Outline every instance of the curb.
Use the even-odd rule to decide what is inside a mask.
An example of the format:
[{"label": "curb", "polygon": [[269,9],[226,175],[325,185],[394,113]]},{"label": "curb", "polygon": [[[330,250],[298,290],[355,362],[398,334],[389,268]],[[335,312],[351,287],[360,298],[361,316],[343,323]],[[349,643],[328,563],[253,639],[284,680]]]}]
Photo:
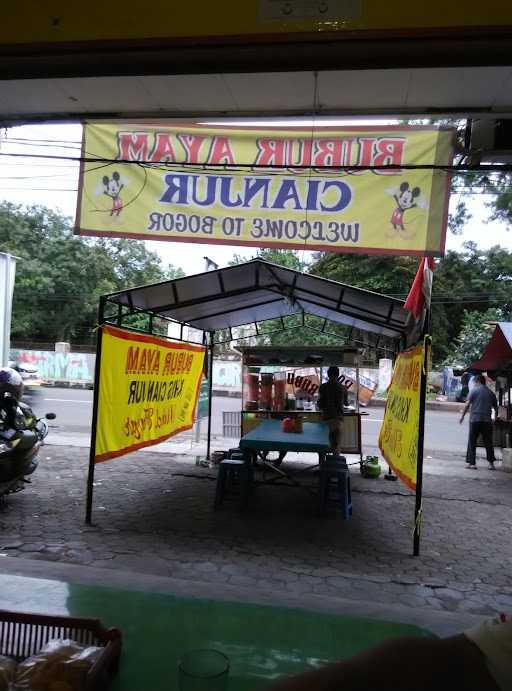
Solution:
[{"label": "curb", "polygon": [[[426,410],[437,410],[460,413],[465,403],[445,401],[426,401]],[[384,408],[386,404],[386,399],[371,399],[368,405],[369,408]]]}]

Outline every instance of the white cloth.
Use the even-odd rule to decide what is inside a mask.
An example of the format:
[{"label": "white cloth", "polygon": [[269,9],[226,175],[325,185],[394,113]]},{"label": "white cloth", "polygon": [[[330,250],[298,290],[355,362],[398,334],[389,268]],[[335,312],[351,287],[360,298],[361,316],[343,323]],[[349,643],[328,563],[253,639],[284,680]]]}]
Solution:
[{"label": "white cloth", "polygon": [[478,646],[486,658],[486,665],[501,691],[510,691],[512,687],[512,618],[504,621],[499,617],[494,620],[487,621],[465,632],[464,635]]}]

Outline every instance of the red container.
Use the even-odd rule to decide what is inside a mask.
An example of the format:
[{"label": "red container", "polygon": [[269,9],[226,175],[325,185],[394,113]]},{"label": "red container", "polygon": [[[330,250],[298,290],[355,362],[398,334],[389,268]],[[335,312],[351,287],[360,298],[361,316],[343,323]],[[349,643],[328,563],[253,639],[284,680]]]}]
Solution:
[{"label": "red container", "polygon": [[260,408],[268,410],[272,408],[272,396],[273,378],[273,374],[268,373],[261,375],[260,398]]},{"label": "red container", "polygon": [[246,394],[245,398],[249,401],[258,401],[259,397],[259,376],[256,374],[249,374],[249,373],[245,375]]},{"label": "red container", "polygon": [[286,381],[284,378],[276,378],[274,381],[274,391],[273,410],[280,411],[285,409],[285,403]]},{"label": "red container", "polygon": [[286,433],[291,433],[295,432],[295,424],[293,418],[284,418],[282,422],[282,431]]}]

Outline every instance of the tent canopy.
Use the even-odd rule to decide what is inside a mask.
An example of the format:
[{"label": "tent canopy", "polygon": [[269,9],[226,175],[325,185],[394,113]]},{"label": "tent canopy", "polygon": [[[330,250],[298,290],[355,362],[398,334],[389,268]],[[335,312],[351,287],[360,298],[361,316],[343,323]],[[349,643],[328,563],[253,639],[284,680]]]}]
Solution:
[{"label": "tent canopy", "polygon": [[499,322],[496,326],[495,330],[480,359],[472,363],[467,369],[470,370],[494,372],[507,369],[512,369],[512,322]]},{"label": "tent canopy", "polygon": [[243,264],[182,278],[129,289],[105,296],[106,302],[127,308],[132,312],[141,311],[208,332],[232,328],[301,313],[313,315],[333,322],[394,339],[398,339],[405,334],[408,314],[401,300],[339,283],[331,280],[306,274],[258,259]]}]

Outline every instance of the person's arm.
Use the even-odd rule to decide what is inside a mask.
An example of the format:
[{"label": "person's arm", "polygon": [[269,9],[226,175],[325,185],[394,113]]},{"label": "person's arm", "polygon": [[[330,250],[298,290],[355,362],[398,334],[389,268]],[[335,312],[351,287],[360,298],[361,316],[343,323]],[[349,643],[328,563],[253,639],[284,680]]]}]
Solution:
[{"label": "person's arm", "polygon": [[319,410],[323,411],[325,404],[324,396],[325,388],[325,384],[321,384],[319,388],[319,393],[317,402],[317,406]]},{"label": "person's arm", "polygon": [[458,691],[499,691],[497,686],[487,669],[484,655],[476,645],[462,634],[446,639],[435,639],[416,637],[395,639],[341,662],[279,681],[268,691],[412,691],[437,691],[444,688],[452,688]]},{"label": "person's arm", "polygon": [[499,417],[498,402],[495,394],[493,392],[493,399],[492,406],[494,410],[495,414],[495,421],[500,419]]},{"label": "person's arm", "polygon": [[465,406],[462,412],[462,414],[459,422],[461,425],[463,421],[465,416],[470,408],[474,397],[472,391],[469,396]]}]

